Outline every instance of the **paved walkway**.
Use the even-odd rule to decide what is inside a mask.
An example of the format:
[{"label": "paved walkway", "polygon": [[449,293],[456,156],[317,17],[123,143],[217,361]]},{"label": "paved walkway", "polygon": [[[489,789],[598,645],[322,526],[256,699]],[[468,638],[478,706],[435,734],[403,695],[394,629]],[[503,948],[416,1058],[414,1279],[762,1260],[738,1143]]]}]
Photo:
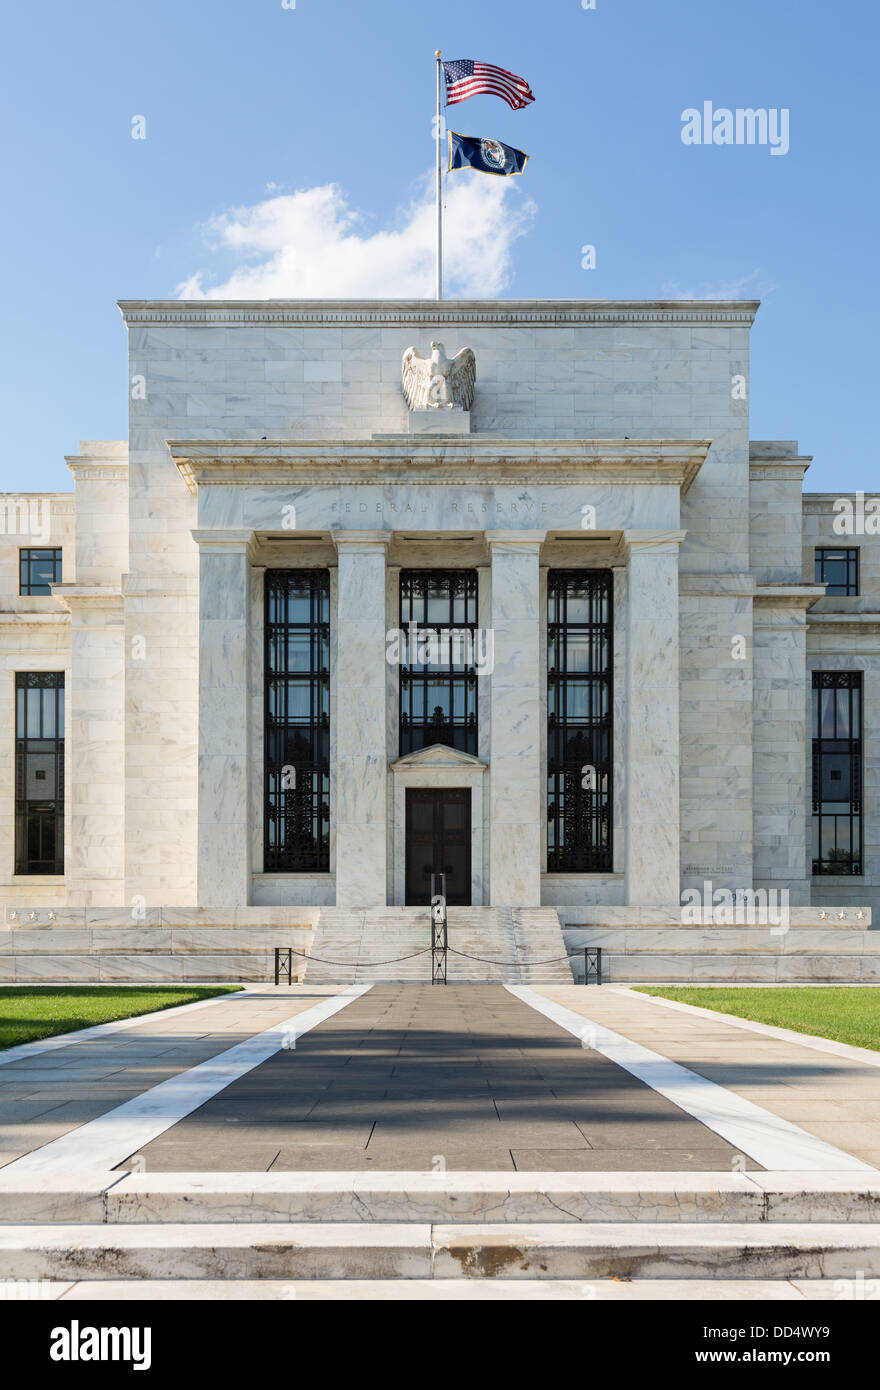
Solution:
[{"label": "paved walkway", "polygon": [[353,1169],[412,1170],[730,1170],[735,1148],[612,1062],[590,1050],[500,986],[385,986],[378,986],[309,1033],[291,1050],[276,1054],[140,1151],[147,1171],[349,1170]]},{"label": "paved walkway", "polygon": [[[150,1172],[339,1170],[702,1171],[797,1167],[797,1138],[786,1163],[764,1162],[760,1143],[739,1142],[712,1120],[713,1111],[753,1102],[752,1129],[792,1131],[816,1137],[808,1168],[845,1168],[848,1154],[880,1167],[880,1064],[745,1030],[739,1025],[671,1009],[618,987],[549,986],[516,995],[498,985],[483,986],[375,986],[354,998],[330,987],[256,988],[50,1048],[0,1055],[0,1171],[88,1161],[93,1167],[136,1166]],[[629,1046],[630,1061],[607,1045],[607,1029]],[[645,1048],[658,1055],[648,1070],[638,1074]],[[296,1038],[298,1016],[312,1030]],[[539,1008],[563,1010],[548,1019]]]},{"label": "paved walkway", "polygon": [[138,1019],[87,1030],[88,1036],[57,1048],[55,1038],[0,1053],[0,1168],[88,1123],[167,1080],[180,1075],[252,1037],[257,1033],[338,994],[337,988],[317,986],[292,990],[252,989]]},{"label": "paved walkway", "polygon": [[582,1014],[584,1018],[615,1030],[742,1097],[880,1169],[880,1052],[868,1055],[864,1049],[836,1045],[834,1053],[825,1050],[829,1045],[820,1038],[793,1041],[776,1036],[776,1030],[683,1008],[615,986],[592,989],[548,986],[539,990],[542,995]]}]

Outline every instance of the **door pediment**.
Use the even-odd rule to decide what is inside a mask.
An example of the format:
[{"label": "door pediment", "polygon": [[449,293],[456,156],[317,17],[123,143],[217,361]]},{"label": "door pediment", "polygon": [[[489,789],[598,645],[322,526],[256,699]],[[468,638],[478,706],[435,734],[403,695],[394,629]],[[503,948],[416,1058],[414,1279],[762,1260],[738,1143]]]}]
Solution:
[{"label": "door pediment", "polygon": [[481,771],[487,770],[488,765],[481,759],[445,745],[434,744],[401,757],[390,764],[392,772],[402,772],[408,770],[435,769]]}]

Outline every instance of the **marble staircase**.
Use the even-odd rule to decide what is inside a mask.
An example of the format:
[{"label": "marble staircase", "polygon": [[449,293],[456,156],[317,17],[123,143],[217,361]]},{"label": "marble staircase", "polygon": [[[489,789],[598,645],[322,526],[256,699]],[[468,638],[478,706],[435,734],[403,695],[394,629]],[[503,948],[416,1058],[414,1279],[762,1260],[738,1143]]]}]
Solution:
[{"label": "marble staircase", "polygon": [[[323,907],[319,912],[304,976],[306,983],[429,982],[431,978],[431,930],[429,909],[389,907],[361,911]],[[555,982],[571,984],[572,974],[556,909],[520,909],[477,907],[449,907],[448,912],[448,938],[447,977],[450,983],[499,981],[505,983]]]}]

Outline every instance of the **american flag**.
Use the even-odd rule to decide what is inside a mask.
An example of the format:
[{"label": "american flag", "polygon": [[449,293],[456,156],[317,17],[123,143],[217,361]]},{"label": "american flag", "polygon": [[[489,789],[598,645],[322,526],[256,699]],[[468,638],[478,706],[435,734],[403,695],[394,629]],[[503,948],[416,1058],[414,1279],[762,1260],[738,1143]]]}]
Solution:
[{"label": "american flag", "polygon": [[498,95],[514,110],[523,109],[535,99],[527,80],[499,67],[469,59],[443,62],[446,85],[447,104],[452,105],[478,94]]}]

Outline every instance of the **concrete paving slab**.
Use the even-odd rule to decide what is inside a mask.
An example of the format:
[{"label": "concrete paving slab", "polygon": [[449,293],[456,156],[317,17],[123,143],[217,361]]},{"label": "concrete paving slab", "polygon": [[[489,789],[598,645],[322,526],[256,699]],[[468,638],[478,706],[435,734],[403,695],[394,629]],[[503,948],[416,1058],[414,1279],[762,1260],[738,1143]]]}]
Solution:
[{"label": "concrete paving slab", "polygon": [[[604,1147],[574,1151],[570,1149],[538,1149],[518,1148],[512,1149],[512,1158],[518,1172],[554,1171],[613,1172],[638,1171],[648,1173],[671,1172],[710,1172],[719,1165],[718,1149],[707,1148],[666,1150],[645,1148],[615,1149]],[[745,1156],[737,1155],[737,1168],[730,1171],[755,1171],[760,1167]]]},{"label": "concrete paving slab", "polygon": [[[633,1153],[649,1154],[652,1167],[678,1167],[680,1152],[716,1171],[743,1162],[736,1149],[613,1062],[589,1050],[499,986],[425,987],[388,985],[375,988],[302,1038],[294,1052],[275,1055],[144,1148],[145,1161],[167,1172],[172,1161],[184,1171],[246,1169],[245,1147],[258,1137],[278,1146],[271,1170],[342,1168],[431,1170],[440,1160],[450,1169],[514,1170],[513,1152],[584,1153],[592,1145],[630,1156],[618,1166],[633,1168]],[[314,1107],[301,1119],[303,1104],[314,1097]]]}]

